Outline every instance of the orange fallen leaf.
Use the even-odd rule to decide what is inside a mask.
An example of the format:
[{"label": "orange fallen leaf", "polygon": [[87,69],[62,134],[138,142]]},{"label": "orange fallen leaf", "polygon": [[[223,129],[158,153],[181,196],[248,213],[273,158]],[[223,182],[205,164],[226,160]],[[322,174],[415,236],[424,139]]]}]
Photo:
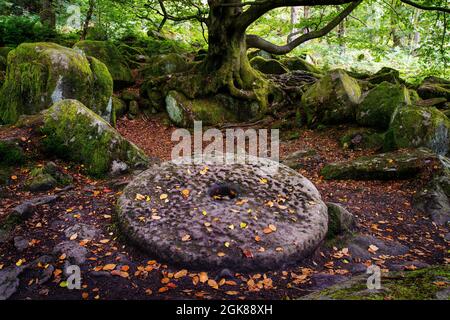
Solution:
[{"label": "orange fallen leaf", "polygon": [[109,264],[105,265],[102,269],[105,271],[111,271],[115,269],[116,268],[116,264]]}]

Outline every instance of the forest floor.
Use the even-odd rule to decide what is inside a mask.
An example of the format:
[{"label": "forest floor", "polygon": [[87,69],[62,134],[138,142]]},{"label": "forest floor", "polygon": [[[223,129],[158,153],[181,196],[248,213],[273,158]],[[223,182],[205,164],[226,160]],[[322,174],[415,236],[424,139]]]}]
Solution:
[{"label": "forest floor", "polygon": [[[69,290],[64,287],[62,271],[67,259],[63,254],[50,262],[37,265],[21,275],[19,290],[10,298],[17,299],[228,299],[283,299],[299,297],[321,288],[325,284],[340,281],[357,273],[365,272],[365,266],[375,263],[385,270],[411,270],[426,264],[430,265],[448,263],[447,251],[449,246],[444,240],[445,229],[437,226],[426,216],[412,208],[413,197],[428,180],[422,176],[411,180],[387,181],[324,181],[320,175],[320,169],[327,163],[355,158],[375,151],[361,151],[343,150],[337,139],[349,128],[341,126],[314,131],[300,128],[299,137],[293,140],[282,141],[280,148],[281,157],[298,150],[315,150],[317,154],[303,159],[302,168],[298,171],[314,183],[325,201],[340,203],[353,213],[357,221],[357,233],[373,236],[384,241],[394,240],[410,248],[407,254],[374,257],[366,261],[351,258],[352,253],[345,249],[345,243],[323,244],[313,256],[290,268],[255,274],[228,274],[223,271],[204,273],[199,270],[185,270],[176,266],[168,265],[128,245],[116,230],[114,219],[114,207],[123,187],[132,177],[126,176],[109,180],[95,180],[83,175],[81,167],[56,159],[49,159],[35,154],[38,164],[44,165],[49,160],[54,161],[74,178],[73,188],[41,193],[29,193],[24,187],[30,170],[36,163],[15,170],[13,182],[0,196],[0,219],[4,219],[18,205],[26,200],[45,195],[56,194],[60,197],[51,204],[38,206],[30,219],[15,229],[12,237],[23,237],[29,244],[23,251],[16,250],[13,240],[0,245],[0,269],[13,265],[24,265],[52,252],[56,245],[69,239],[64,230],[76,224],[84,224],[95,227],[96,233],[92,240],[72,238],[88,250],[86,262],[81,265],[82,277],[82,290]],[[172,148],[171,134],[175,128],[164,124],[157,118],[146,120],[139,118],[134,120],[122,119],[117,123],[120,133],[140,147],[150,156],[169,161]],[[20,137],[28,146],[28,153],[35,153],[36,138],[31,131],[24,129],[0,129],[0,138],[10,136]],[[39,283],[40,274],[49,267],[53,274],[45,283]]]}]

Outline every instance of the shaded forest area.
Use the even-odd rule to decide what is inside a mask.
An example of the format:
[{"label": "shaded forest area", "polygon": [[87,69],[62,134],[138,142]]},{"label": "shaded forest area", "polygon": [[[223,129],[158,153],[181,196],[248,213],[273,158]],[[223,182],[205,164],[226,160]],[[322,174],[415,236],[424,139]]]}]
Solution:
[{"label": "shaded forest area", "polygon": [[[447,0],[207,0],[94,0],[58,1],[54,0],[0,1],[0,299],[241,299],[291,299],[448,300],[450,289],[449,256],[450,228],[450,66],[450,8]],[[258,163],[227,167],[199,165],[178,166],[170,162],[176,143],[171,137],[182,127],[192,132],[196,120],[225,136],[226,129],[280,129],[280,171],[273,175],[262,175]],[[381,289],[366,288],[367,270],[376,266],[381,273]],[[79,266],[82,277],[79,290],[70,290],[70,266]]]}]

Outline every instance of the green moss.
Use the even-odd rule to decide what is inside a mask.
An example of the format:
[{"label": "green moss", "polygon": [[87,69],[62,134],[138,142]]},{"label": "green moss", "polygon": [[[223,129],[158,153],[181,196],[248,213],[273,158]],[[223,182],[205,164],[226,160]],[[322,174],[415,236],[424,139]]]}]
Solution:
[{"label": "green moss", "polygon": [[363,126],[367,126],[382,129],[386,129],[388,128],[393,114],[398,107],[411,104],[411,101],[408,90],[405,86],[397,84],[392,84],[388,82],[383,82],[374,88],[366,95],[361,103],[357,108],[356,117],[357,123]]},{"label": "green moss", "polygon": [[102,176],[110,170],[113,161],[121,161],[132,167],[148,164],[148,159],[141,150],[125,139],[106,122],[79,102],[75,100],[64,100],[55,104],[45,113],[44,120],[44,125],[42,130],[45,135],[43,143],[47,151],[64,158],[84,164],[88,173],[94,176]]},{"label": "green moss", "polygon": [[188,99],[182,94],[175,91],[170,91],[166,98],[166,109],[172,121],[179,126],[184,127],[189,127],[193,126],[193,120],[203,121],[204,125],[213,125],[231,121],[237,121],[237,118],[230,106],[216,98],[195,99],[193,100]]},{"label": "green moss", "polygon": [[334,286],[317,293],[312,294],[309,298],[314,299],[322,297],[327,297],[338,300],[429,300],[436,299],[436,293],[442,290],[443,288],[434,283],[438,281],[450,282],[450,267],[446,265],[442,265],[413,271],[403,272],[394,272],[382,275],[381,282],[382,290],[368,290],[366,284],[367,276],[360,276],[345,283]]},{"label": "green moss", "polygon": [[305,112],[308,124],[311,125],[316,125],[320,123],[329,124],[348,122],[353,122],[355,118],[355,107],[360,102],[362,91],[357,81],[346,74],[343,70],[337,69],[324,76],[307,90],[302,97],[302,106]]},{"label": "green moss", "polygon": [[22,164],[25,160],[25,156],[22,149],[15,143],[11,141],[0,141],[0,165],[7,165],[11,166],[18,165]]},{"label": "green moss", "polygon": [[349,130],[340,138],[340,142],[341,146],[345,149],[378,149],[383,147],[384,143],[384,133],[380,133],[372,129],[362,128],[354,128]]},{"label": "green moss", "polygon": [[438,98],[443,97],[450,101],[450,81],[436,77],[429,77],[424,80],[420,86],[417,91],[421,98],[425,99]]},{"label": "green moss", "polygon": [[0,186],[8,183],[12,172],[12,168],[11,167],[0,164]]},{"label": "green moss", "polygon": [[177,73],[187,71],[192,65],[187,62],[186,58],[182,55],[174,53],[167,54],[159,55],[151,57],[151,61],[141,70],[141,73],[144,78],[153,77],[159,77],[164,75]]},{"label": "green moss", "polygon": [[[105,90],[104,76],[100,76],[91,70],[91,65],[85,56],[71,49],[51,43],[24,43],[8,54],[8,68],[5,81],[0,93],[0,121],[7,123],[15,123],[20,115],[25,114],[29,115],[37,113],[49,107],[56,101],[67,98],[78,99],[87,105],[92,106],[101,114],[107,109],[105,102],[110,97],[112,89]],[[97,81],[104,81],[98,85]]]},{"label": "green moss", "polygon": [[280,62],[274,59],[266,59],[260,56],[256,56],[250,60],[250,65],[255,69],[265,74],[283,74],[289,72],[289,69]]},{"label": "green moss", "polygon": [[112,100],[113,104],[113,108],[115,112],[116,117],[121,117],[126,114],[127,110],[127,106],[125,102],[123,100],[116,97],[113,97]]},{"label": "green moss", "polygon": [[281,60],[281,61],[285,67],[286,66],[290,71],[295,71],[299,70],[302,71],[306,71],[316,75],[321,76],[322,71],[310,63],[303,59],[298,57],[288,57]]},{"label": "green moss", "polygon": [[133,77],[129,66],[125,58],[121,53],[119,49],[111,42],[105,41],[96,41],[84,40],[86,41],[81,41],[75,44],[74,49],[83,51],[87,56],[91,56],[96,58],[104,63],[109,71],[114,81],[119,87],[125,83],[133,83]]},{"label": "green moss", "polygon": [[389,132],[386,136],[385,147],[387,149],[394,147],[398,148],[419,147],[426,147],[441,155],[447,154],[449,150],[449,140],[450,120],[440,111],[433,107],[417,107],[401,107],[395,114],[392,121]]},{"label": "green moss", "polygon": [[404,150],[390,153],[386,153],[373,156],[368,156],[362,157],[349,161],[338,162],[326,165],[321,171],[321,175],[326,179],[338,179],[369,180],[378,180],[401,179],[410,178],[416,175],[429,165],[430,161],[436,160],[436,156],[430,151],[426,149],[414,149],[412,150]]},{"label": "green moss", "polygon": [[400,78],[400,74],[399,71],[391,68],[385,67],[381,68],[378,72],[366,79],[368,81],[373,84],[378,84],[384,82],[389,82],[394,84],[403,83],[405,82]]}]

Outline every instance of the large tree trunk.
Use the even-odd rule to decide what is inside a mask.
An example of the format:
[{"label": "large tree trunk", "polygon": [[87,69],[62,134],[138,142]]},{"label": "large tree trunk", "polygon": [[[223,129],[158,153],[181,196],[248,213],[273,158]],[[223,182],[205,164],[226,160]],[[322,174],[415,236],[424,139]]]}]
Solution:
[{"label": "large tree trunk", "polygon": [[186,74],[174,77],[170,82],[168,89],[181,91],[190,98],[210,96],[220,93],[227,93],[235,98],[245,100],[254,100],[258,103],[262,112],[267,111],[269,105],[275,98],[276,87],[260,73],[252,68],[248,60],[245,30],[239,30],[235,20],[239,15],[241,8],[234,6],[223,6],[224,3],[236,3],[236,0],[209,0],[210,8],[211,8],[207,23],[208,27],[208,53],[206,58],[197,66]]},{"label": "large tree trunk", "polygon": [[54,6],[54,0],[43,0],[42,5],[42,9],[40,13],[40,19],[42,24],[52,29],[56,29],[56,14]]}]

